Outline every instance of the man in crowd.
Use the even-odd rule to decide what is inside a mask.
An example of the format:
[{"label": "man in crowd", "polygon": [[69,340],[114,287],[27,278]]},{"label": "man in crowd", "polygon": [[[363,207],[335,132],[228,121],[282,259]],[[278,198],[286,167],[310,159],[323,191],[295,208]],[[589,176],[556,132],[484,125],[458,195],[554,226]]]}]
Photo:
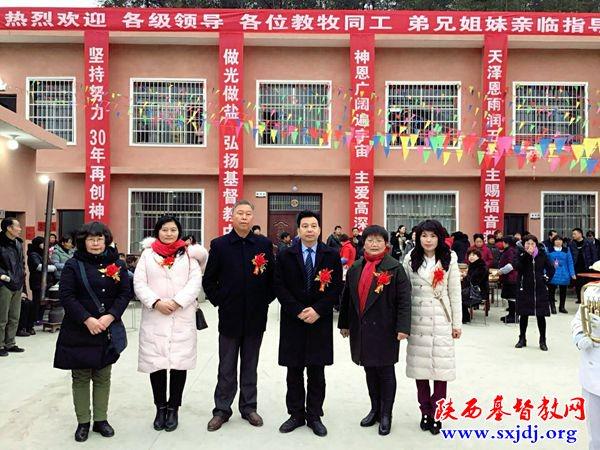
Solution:
[{"label": "man in crowd", "polygon": [[334,231],[328,238],[326,244],[330,247],[334,248],[334,249],[339,251],[342,245],[340,239],[340,238],[343,233],[342,228],[340,225],[336,225],[334,229]]},{"label": "man in crowd", "polygon": [[575,283],[577,298],[576,303],[581,303],[581,289],[588,281],[588,279],[580,276],[579,274],[590,271],[590,267],[598,258],[595,246],[588,240],[584,239],[583,229],[579,228],[574,228],[572,231],[572,240],[569,244],[569,248],[573,257],[575,271],[577,276]]},{"label": "man in crowd", "polygon": [[251,232],[251,228],[254,217],[254,206],[246,200],[240,200],[234,205],[232,221],[233,229],[230,233],[215,239],[211,243],[209,256],[203,279],[203,286],[206,296],[213,305],[219,308],[219,357],[218,380],[214,396],[215,406],[212,417],[207,426],[208,431],[217,431],[232,416],[231,406],[237,391],[238,359],[240,360],[240,384],[239,407],[242,418],[254,426],[263,426],[263,420],[257,412],[257,368],[263,335],[266,328],[268,306],[274,298],[272,287],[274,265],[271,241],[265,237]]},{"label": "man in crowd", "polygon": [[359,229],[357,227],[353,227],[352,230],[352,243],[356,250],[356,255],[357,259],[363,256],[364,248],[364,241],[361,234]]},{"label": "man in crowd", "polygon": [[554,236],[555,236],[559,233],[556,230],[552,229],[548,231],[548,238],[542,243],[547,253],[553,246],[552,240]]},{"label": "man in crowd", "polygon": [[12,217],[6,217],[0,224],[0,338],[0,356],[8,356],[9,352],[19,353],[25,351],[16,345],[15,338],[18,327],[21,305],[21,294],[23,290],[25,278],[25,271],[22,241],[19,236],[22,230],[19,221]]},{"label": "man in crowd", "polygon": [[286,248],[290,247],[292,244],[292,239],[290,233],[284,231],[282,232],[281,232],[279,237],[280,241],[277,246],[278,248],[278,254],[279,254]]}]

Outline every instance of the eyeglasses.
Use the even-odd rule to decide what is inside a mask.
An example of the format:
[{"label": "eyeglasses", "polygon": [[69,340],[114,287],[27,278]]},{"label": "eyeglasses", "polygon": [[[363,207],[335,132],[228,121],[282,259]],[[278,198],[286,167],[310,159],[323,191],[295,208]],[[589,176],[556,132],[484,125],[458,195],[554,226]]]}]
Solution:
[{"label": "eyeglasses", "polygon": [[92,243],[96,244],[105,242],[105,237],[89,237],[84,240],[88,243]]},{"label": "eyeglasses", "polygon": [[365,243],[370,244],[380,244],[385,243],[385,240],[383,239],[375,239],[367,238],[365,241]]}]

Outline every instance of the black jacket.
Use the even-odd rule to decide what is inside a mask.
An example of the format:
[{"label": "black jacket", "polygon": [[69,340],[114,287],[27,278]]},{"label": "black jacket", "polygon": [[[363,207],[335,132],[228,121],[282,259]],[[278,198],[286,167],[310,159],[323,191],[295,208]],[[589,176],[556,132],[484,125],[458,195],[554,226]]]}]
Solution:
[{"label": "black jacket", "polygon": [[22,243],[23,241],[19,238],[12,240],[8,238],[4,232],[0,232],[0,275],[5,275],[9,276],[11,280],[7,282],[0,280],[0,286],[4,286],[13,291],[20,291],[24,288],[25,274],[25,264]]},{"label": "black jacket", "polygon": [[546,284],[554,275],[555,269],[544,251],[540,250],[534,260],[529,253],[525,252],[518,256],[515,262],[516,268],[518,272],[518,282],[519,290],[517,294],[517,299],[516,310],[518,315],[525,316],[550,316],[550,306]]},{"label": "black jacket", "polygon": [[[577,242],[573,239],[568,245],[568,247],[571,251],[576,272],[578,273],[590,271],[589,267],[599,258],[596,252],[596,248],[594,244],[588,240],[584,238],[583,245],[581,250],[579,250],[577,246]],[[584,254],[583,255],[584,267],[582,271],[577,271],[577,262],[579,255],[580,251]]]},{"label": "black jacket", "polygon": [[[266,328],[268,306],[274,297],[272,287],[274,261],[271,241],[263,236],[250,234],[245,238],[241,238],[233,229],[229,234],[216,238],[211,242],[208,261],[203,278],[203,286],[206,296],[213,305],[219,307],[219,332],[224,335],[230,337],[255,336],[263,333]],[[267,261],[264,272],[258,275],[254,274],[255,267],[252,262],[256,255],[263,253]]]},{"label": "black jacket", "polygon": [[[480,258],[473,263],[469,264],[467,273],[461,284],[466,293],[466,288],[470,288],[470,285],[479,286],[482,294],[482,299],[485,300],[489,298],[489,275],[487,267],[484,260]],[[463,296],[463,303],[470,304],[470,299]]]},{"label": "black jacket", "polygon": [[451,249],[457,254],[458,260],[460,262],[464,261],[466,257],[467,252],[470,246],[470,243],[467,236],[463,233],[455,232],[457,233],[453,233],[454,239]]},{"label": "black jacket", "polygon": [[376,293],[377,280],[374,276],[362,317],[359,312],[359,302],[358,287],[365,260],[360,258],[348,271],[339,314],[338,329],[350,329],[350,343],[352,359],[356,364],[368,367],[388,366],[397,363],[400,344],[397,338],[398,331],[410,335],[411,323],[411,286],[410,281],[399,261],[387,254],[377,267],[377,272],[388,271],[392,276],[390,284],[384,287],[382,293]]},{"label": "black jacket", "polygon": [[[103,255],[92,255],[86,252],[75,251],[74,257],[66,262],[61,275],[59,294],[60,301],[65,310],[65,314],[56,346],[54,362],[54,367],[61,369],[100,369],[117,361],[120,355],[107,352],[108,340],[108,333],[104,332],[97,335],[92,335],[84,323],[90,317],[100,318],[101,314],[85,287],[81,278],[78,260],[83,262],[90,286],[106,309],[106,314],[112,314],[118,321],[126,309],[131,297],[129,281],[124,263],[118,259],[118,252],[109,247]],[[119,267],[120,282],[99,272],[112,263],[116,263]]]},{"label": "black jacket", "polygon": [[[333,270],[331,283],[320,292],[320,282],[314,280],[310,293],[306,293],[304,261],[300,242],[280,253],[276,266],[274,287],[276,295],[281,306],[279,353],[279,364],[283,366],[296,367],[304,367],[310,365],[324,366],[333,364],[333,307],[338,302],[342,289],[342,268],[338,251],[322,243],[318,244],[315,259],[315,279],[321,269]],[[314,324],[308,324],[296,317],[300,312],[310,306],[321,316]]]}]

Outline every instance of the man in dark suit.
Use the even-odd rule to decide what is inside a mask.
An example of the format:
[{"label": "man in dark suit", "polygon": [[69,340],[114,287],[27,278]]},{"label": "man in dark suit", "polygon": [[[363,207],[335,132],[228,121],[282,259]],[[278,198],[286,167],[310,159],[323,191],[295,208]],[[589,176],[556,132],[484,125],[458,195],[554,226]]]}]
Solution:
[{"label": "man in dark suit", "polygon": [[274,267],[272,244],[266,237],[251,233],[254,208],[252,204],[245,200],[240,200],[234,207],[232,222],[234,227],[230,233],[215,239],[211,243],[209,256],[203,279],[203,287],[207,297],[211,303],[219,308],[219,358],[218,381],[214,394],[215,406],[212,419],[208,423],[208,431],[217,431],[232,415],[231,406],[237,391],[237,377],[238,353],[240,361],[240,385],[239,408],[242,418],[254,426],[262,426],[263,420],[257,412],[257,367],[263,334],[266,328],[268,307],[273,298],[272,283]]},{"label": "man in dark suit", "polygon": [[[317,436],[326,436],[327,430],[321,421],[325,393],[325,381],[324,366],[333,364],[333,307],[338,301],[342,288],[342,267],[338,251],[318,241],[321,233],[319,215],[310,211],[302,211],[297,218],[299,242],[289,248],[282,251],[278,258],[275,270],[274,288],[277,297],[282,306],[281,311],[279,351],[279,365],[287,367],[287,390],[286,401],[288,412],[291,417],[281,425],[280,432],[286,433],[290,432],[306,423]],[[304,373],[305,367],[307,372],[307,396],[304,385]]]}]

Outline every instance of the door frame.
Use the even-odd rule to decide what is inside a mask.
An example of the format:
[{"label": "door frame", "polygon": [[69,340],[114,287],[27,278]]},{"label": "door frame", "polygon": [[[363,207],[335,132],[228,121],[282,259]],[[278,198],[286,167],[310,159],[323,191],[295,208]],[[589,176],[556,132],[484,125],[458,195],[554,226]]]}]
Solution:
[{"label": "door frame", "polygon": [[[281,195],[302,196],[318,196],[319,198],[320,209],[318,212],[321,218],[321,224],[320,222],[321,229],[323,224],[323,193],[318,193],[304,192],[300,193],[278,192],[267,192],[267,237],[269,231],[272,224],[271,215],[271,211],[269,206],[270,202],[269,201],[271,196]],[[301,210],[296,211],[290,210],[289,212],[294,212],[299,213]],[[321,231],[321,237],[322,239],[323,228]],[[278,241],[273,244],[277,245]]]}]

